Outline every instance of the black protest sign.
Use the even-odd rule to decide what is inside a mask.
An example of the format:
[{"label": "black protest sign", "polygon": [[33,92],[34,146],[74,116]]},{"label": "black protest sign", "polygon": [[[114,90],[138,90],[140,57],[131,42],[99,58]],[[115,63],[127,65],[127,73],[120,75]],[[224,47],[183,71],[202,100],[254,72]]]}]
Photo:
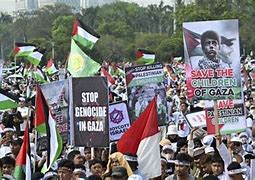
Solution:
[{"label": "black protest sign", "polygon": [[71,81],[71,95],[70,93],[72,103],[70,107],[71,113],[71,124],[73,133],[72,134],[73,142],[75,146],[98,147],[108,147],[109,143],[109,138],[108,107],[108,90],[107,81],[105,77],[85,77],[83,78],[72,78]]}]

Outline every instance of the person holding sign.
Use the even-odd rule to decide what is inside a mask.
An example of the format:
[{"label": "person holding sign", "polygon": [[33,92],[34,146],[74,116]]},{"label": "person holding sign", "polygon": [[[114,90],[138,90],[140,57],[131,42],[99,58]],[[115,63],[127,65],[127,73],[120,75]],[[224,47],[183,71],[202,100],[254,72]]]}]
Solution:
[{"label": "person holding sign", "polygon": [[230,65],[222,61],[218,56],[218,55],[220,48],[220,40],[218,34],[214,31],[210,30],[205,32],[201,35],[201,44],[204,55],[203,59],[200,59],[198,63],[199,68],[202,69],[221,69],[230,68]]}]

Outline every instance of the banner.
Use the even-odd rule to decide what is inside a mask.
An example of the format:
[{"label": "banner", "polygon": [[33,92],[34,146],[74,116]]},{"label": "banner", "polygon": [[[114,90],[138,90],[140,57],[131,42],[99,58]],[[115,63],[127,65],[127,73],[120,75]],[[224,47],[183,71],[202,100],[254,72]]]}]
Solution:
[{"label": "banner", "polygon": [[[218,100],[217,104],[218,110],[218,121],[220,134],[226,134],[237,133],[241,132],[246,131],[246,120],[245,111],[244,107],[243,100]],[[215,133],[214,118],[214,105],[213,101],[206,101],[205,106],[207,129],[208,134],[213,134]]]},{"label": "banner", "polygon": [[186,115],[186,118],[189,123],[191,127],[191,128],[196,127],[206,127],[206,116],[205,111],[198,111],[200,112],[191,113]]},{"label": "banner", "polygon": [[219,21],[213,21],[193,22],[183,23],[183,33],[184,45],[185,63],[186,79],[188,98],[191,100],[197,100],[240,99],[242,91],[241,88],[241,79],[239,43],[239,37],[238,20],[223,20]]},{"label": "banner", "polygon": [[69,78],[70,101],[70,105],[69,110],[70,114],[71,136],[71,143],[76,146],[97,147],[109,147],[109,134],[108,111],[108,90],[107,79],[104,77],[86,77],[82,78]]},{"label": "banner", "polygon": [[147,106],[156,94],[158,95],[157,102],[159,125],[163,125],[168,122],[166,110],[166,95],[165,88],[163,82],[163,78],[164,74],[163,70],[163,66],[160,62],[155,64],[147,65],[134,66],[125,68],[127,88],[128,100],[128,109],[130,117],[131,122],[137,119]]},{"label": "banner", "polygon": [[63,81],[59,81],[53,82],[46,84],[41,85],[42,92],[51,110],[52,114],[56,120],[57,127],[61,136],[62,136],[63,143],[66,144],[68,141],[69,137],[68,132],[69,134],[68,115],[68,82],[69,81],[65,80]]},{"label": "banner", "polygon": [[130,122],[127,109],[127,105],[125,101],[121,102],[110,104],[109,109],[109,129],[110,141],[116,141],[120,139],[123,134],[130,126]]}]

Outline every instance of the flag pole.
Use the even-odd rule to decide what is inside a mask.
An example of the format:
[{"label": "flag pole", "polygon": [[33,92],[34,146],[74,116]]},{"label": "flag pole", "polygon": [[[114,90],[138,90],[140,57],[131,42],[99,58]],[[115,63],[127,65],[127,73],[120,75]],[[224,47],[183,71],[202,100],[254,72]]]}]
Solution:
[{"label": "flag pole", "polygon": [[219,127],[218,116],[218,111],[217,100],[214,100],[214,117],[215,129],[215,133],[216,135],[220,135]]}]

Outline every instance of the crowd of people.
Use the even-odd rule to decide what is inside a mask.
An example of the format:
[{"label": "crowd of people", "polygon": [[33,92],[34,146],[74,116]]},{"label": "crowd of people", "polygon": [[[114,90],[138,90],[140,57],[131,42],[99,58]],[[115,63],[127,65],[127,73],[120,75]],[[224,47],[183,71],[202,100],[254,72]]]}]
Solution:
[{"label": "crowd of people", "polygon": [[[182,58],[176,58],[172,60],[171,64],[165,64],[164,71],[164,83],[166,92],[168,124],[161,128],[162,132],[162,136],[159,145],[161,154],[161,176],[152,178],[153,179],[182,180],[194,180],[192,179],[205,180],[215,179],[226,180],[230,179],[237,180],[251,180],[255,178],[254,168],[255,162],[255,142],[252,130],[255,113],[253,82],[252,72],[254,67],[251,62],[251,57],[241,57],[244,101],[244,108],[246,112],[247,127],[246,132],[237,133],[228,135],[208,135],[205,127],[190,127],[186,124],[183,131],[179,131],[177,123],[182,123],[187,114],[204,110],[204,106],[202,102],[189,102],[187,96],[187,88],[185,84],[185,76],[184,63]],[[139,170],[139,163],[135,154],[122,154],[116,150],[116,142],[111,142],[108,148],[79,147],[73,147],[66,143],[61,155],[49,171],[42,173],[41,170],[46,160],[46,150],[39,150],[36,146],[36,137],[33,123],[34,119],[36,88],[37,83],[45,83],[61,79],[58,73],[38,79],[35,73],[37,69],[29,65],[21,64],[17,66],[10,63],[6,63],[3,70],[3,75],[1,89],[10,93],[19,103],[19,107],[2,111],[0,117],[1,124],[0,125],[1,134],[0,145],[0,165],[4,179],[14,179],[13,175],[15,166],[15,160],[21,148],[26,122],[28,121],[30,125],[30,141],[32,161],[32,179],[41,179],[45,180],[54,179],[68,180],[83,179],[93,180],[110,179],[115,180],[138,179],[145,179]],[[112,102],[127,100],[125,81],[122,69],[126,66],[130,66],[130,63],[122,64],[113,64],[105,63],[101,66],[110,72],[110,67],[114,83],[109,84],[109,101]],[[59,67],[59,71],[65,72],[64,67]],[[13,73],[18,76],[12,76]]]}]

